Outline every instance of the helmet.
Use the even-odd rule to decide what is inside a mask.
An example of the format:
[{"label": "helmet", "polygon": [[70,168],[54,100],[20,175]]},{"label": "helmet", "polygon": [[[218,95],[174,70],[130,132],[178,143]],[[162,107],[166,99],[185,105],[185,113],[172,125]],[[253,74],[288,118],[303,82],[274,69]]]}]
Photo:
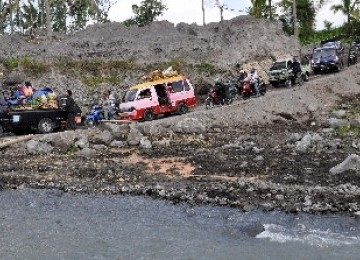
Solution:
[{"label": "helmet", "polygon": [[221,83],[222,82],[221,78],[216,78],[215,81],[215,83]]}]

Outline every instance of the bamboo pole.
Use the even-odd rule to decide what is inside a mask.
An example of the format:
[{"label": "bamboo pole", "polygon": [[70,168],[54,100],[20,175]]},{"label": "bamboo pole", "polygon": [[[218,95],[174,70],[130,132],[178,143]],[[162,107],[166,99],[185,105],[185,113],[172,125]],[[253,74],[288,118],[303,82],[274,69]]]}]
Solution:
[{"label": "bamboo pole", "polygon": [[102,120],[99,122],[108,122],[112,123],[110,122],[117,123],[135,123],[138,121],[126,120]]},{"label": "bamboo pole", "polygon": [[28,135],[20,137],[16,139],[11,140],[0,144],[0,149],[2,149],[17,143],[30,140],[33,139],[34,135],[30,134],[32,135]]}]

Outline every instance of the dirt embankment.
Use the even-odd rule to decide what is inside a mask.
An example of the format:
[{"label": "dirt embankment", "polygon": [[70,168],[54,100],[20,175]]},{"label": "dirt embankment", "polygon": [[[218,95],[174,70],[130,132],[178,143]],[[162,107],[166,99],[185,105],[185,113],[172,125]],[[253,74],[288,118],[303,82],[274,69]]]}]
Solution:
[{"label": "dirt embankment", "polygon": [[258,208],[268,210],[281,209],[291,212],[346,212],[352,214],[360,214],[359,198],[360,160],[356,154],[360,148],[360,104],[358,100],[360,79],[359,64],[341,72],[317,78],[299,87],[270,92],[263,97],[238,102],[232,106],[212,109],[208,111],[200,109],[182,116],[174,116],[147,123],[124,125],[105,125],[101,128],[65,132],[37,137],[33,140],[1,151],[2,172],[0,178],[2,188],[54,188],[72,192],[143,195],[193,204],[214,204],[238,207],[246,211]]},{"label": "dirt embankment", "polygon": [[250,16],[241,16],[219,23],[211,23],[205,26],[190,25],[182,23],[175,26],[167,21],[155,22],[149,26],[141,27],[127,27],[120,23],[110,23],[93,25],[84,30],[72,35],[58,35],[51,41],[45,41],[41,39],[32,39],[27,36],[1,36],[0,52],[2,57],[26,56],[44,59],[63,57],[74,58],[98,57],[109,59],[134,59],[140,62],[149,64],[163,62],[175,58],[179,58],[189,63],[208,62],[222,67],[253,60],[259,58],[283,55],[285,50],[289,54],[299,50],[299,46],[293,38],[287,36],[282,30],[280,23],[254,18]]}]

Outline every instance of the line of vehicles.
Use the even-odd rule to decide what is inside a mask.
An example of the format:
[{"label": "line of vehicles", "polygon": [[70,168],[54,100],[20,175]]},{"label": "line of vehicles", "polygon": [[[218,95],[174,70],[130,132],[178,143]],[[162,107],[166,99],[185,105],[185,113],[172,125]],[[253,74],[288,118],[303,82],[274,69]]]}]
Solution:
[{"label": "line of vehicles", "polygon": [[[196,105],[197,101],[195,95],[194,87],[190,81],[185,77],[172,72],[170,75],[160,75],[145,82],[134,86],[128,89],[123,96],[117,112],[118,119],[123,120],[139,120],[150,121],[160,116],[166,116],[172,114],[184,114]],[[324,41],[320,47],[314,49],[311,61],[301,65],[301,75],[297,77],[290,67],[293,61],[292,57],[287,58],[275,61],[271,66],[268,72],[269,80],[270,84],[274,87],[278,87],[282,85],[290,87],[295,84],[301,85],[303,82],[308,80],[311,73],[317,74],[327,71],[339,71],[344,65],[344,47],[341,41],[335,40]],[[5,131],[11,131],[16,133],[20,133],[29,130],[34,130],[41,133],[49,133],[62,128],[66,125],[66,120],[67,116],[62,104],[59,104],[58,108],[51,109],[31,110],[9,110],[7,107],[0,105],[0,135]],[[241,75],[234,80],[229,81],[227,88],[227,100],[221,100],[214,89],[211,90],[205,103],[207,108],[217,105],[222,105],[224,101],[228,105],[234,100],[240,97],[245,99],[255,95],[254,90],[249,82],[245,80],[245,75]],[[360,44],[360,40],[350,45],[348,58],[349,65],[356,63]],[[102,120],[101,107],[94,107],[90,114],[84,119],[90,121],[94,124]],[[258,84],[259,90],[259,94],[264,95],[267,90],[266,84],[260,80]],[[3,98],[0,93],[0,103]]]},{"label": "line of vehicles", "polygon": [[[194,87],[189,80],[185,76],[174,75],[176,76],[163,77],[140,84],[132,87],[126,91],[119,106],[118,119],[123,120],[141,120],[150,121],[161,115],[180,114],[184,114],[196,105],[196,100],[194,91]],[[16,134],[21,134],[30,131],[35,131],[43,134],[52,132],[66,127],[67,114],[64,108],[66,102],[66,98],[57,99],[58,104],[56,108],[46,109],[20,109],[12,110],[5,101],[4,93],[0,91],[0,135],[5,132],[12,132]],[[102,114],[101,107],[95,106],[89,115],[82,119],[86,121],[90,121],[95,124],[103,119]],[[79,114],[76,118],[78,120]]]},{"label": "line of vehicles", "polygon": [[[312,74],[318,74],[326,72],[338,72],[345,66],[346,62],[345,48],[343,43],[338,39],[340,37],[321,41],[320,46],[313,49],[311,61],[306,58],[301,61],[301,68],[302,72],[299,78],[299,84],[309,80],[309,76]],[[291,57],[278,60],[273,63],[268,73],[270,84],[274,87],[278,87],[282,85],[287,86],[291,86],[292,84],[294,75],[292,70],[290,69],[293,61]],[[348,66],[356,64],[360,49],[360,39],[359,37],[349,45],[349,51],[347,55],[347,64]]]}]

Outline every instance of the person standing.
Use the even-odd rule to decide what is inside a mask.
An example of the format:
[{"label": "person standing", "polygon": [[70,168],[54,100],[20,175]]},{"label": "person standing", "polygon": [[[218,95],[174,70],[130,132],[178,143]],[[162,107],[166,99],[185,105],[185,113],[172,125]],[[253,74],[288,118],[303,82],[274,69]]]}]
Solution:
[{"label": "person standing", "polygon": [[301,77],[302,70],[301,69],[301,65],[296,55],[295,57],[294,55],[293,60],[293,61],[291,65],[291,70],[292,68],[295,77],[293,79],[292,85],[296,85],[295,84],[297,80],[297,79]]},{"label": "person standing", "polygon": [[72,97],[72,92],[71,90],[67,90],[67,97],[66,101],[65,110],[67,114],[67,129],[70,129],[74,130],[75,128],[75,115],[76,111],[75,102],[73,98]]},{"label": "person standing", "polygon": [[101,107],[104,117],[105,120],[109,120],[110,118],[110,107],[109,92],[105,91],[102,95],[102,98],[99,105]]},{"label": "person standing", "polygon": [[108,92],[109,108],[109,117],[110,121],[112,119],[117,119],[116,116],[116,99],[114,94],[109,90]]},{"label": "person standing", "polygon": [[250,81],[250,83],[256,96],[260,96],[260,92],[258,87],[259,85],[259,77],[255,69],[256,68],[252,68],[250,71],[250,75],[249,73],[248,77]]}]

